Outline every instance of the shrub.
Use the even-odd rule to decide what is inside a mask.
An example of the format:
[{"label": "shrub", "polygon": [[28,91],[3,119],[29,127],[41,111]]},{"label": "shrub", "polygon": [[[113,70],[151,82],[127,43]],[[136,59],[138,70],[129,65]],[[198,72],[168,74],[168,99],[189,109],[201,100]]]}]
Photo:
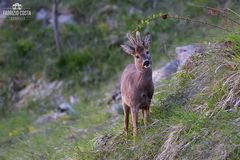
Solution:
[{"label": "shrub", "polygon": [[57,63],[56,61],[56,66],[61,69],[63,69],[69,72],[73,72],[74,71],[79,70],[83,67],[88,64],[88,62],[92,60],[92,59],[91,55],[85,52],[86,53],[82,53],[76,52],[78,53],[68,54],[67,54],[63,57],[58,59]]},{"label": "shrub", "polygon": [[24,58],[29,52],[33,47],[32,41],[31,43],[30,41],[23,39],[21,39],[17,41],[16,45],[17,53],[19,57],[20,58]]}]

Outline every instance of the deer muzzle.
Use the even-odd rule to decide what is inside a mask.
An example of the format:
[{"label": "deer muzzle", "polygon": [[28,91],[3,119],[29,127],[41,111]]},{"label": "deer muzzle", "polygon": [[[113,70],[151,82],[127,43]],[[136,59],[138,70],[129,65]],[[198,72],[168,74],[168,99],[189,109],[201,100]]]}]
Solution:
[{"label": "deer muzzle", "polygon": [[151,67],[150,61],[149,60],[145,60],[143,63],[144,68],[148,68]]}]

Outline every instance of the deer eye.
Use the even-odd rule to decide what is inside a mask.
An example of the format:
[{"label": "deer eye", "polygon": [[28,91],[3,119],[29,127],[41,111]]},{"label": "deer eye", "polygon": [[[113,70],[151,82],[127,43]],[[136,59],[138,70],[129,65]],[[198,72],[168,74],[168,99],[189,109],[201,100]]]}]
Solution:
[{"label": "deer eye", "polygon": [[149,51],[147,51],[146,54],[149,54]]},{"label": "deer eye", "polygon": [[137,56],[135,57],[138,59],[141,57]]}]

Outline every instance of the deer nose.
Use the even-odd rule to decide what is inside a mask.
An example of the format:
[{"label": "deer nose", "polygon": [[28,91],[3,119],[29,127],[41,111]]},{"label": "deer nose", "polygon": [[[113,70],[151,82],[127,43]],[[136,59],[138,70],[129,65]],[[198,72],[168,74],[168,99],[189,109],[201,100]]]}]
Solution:
[{"label": "deer nose", "polygon": [[149,60],[145,60],[143,63],[143,65],[145,68],[149,68],[150,66],[150,61]]}]

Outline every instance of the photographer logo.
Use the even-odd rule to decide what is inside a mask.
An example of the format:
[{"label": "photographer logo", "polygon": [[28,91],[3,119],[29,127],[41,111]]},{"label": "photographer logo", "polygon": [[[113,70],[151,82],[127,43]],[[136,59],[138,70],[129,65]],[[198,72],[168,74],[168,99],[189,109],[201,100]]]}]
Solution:
[{"label": "photographer logo", "polygon": [[32,13],[30,8],[23,8],[22,4],[18,3],[14,3],[12,6],[12,8],[6,8],[2,10],[2,15],[7,17],[8,18],[12,20],[25,20],[31,17]]}]

